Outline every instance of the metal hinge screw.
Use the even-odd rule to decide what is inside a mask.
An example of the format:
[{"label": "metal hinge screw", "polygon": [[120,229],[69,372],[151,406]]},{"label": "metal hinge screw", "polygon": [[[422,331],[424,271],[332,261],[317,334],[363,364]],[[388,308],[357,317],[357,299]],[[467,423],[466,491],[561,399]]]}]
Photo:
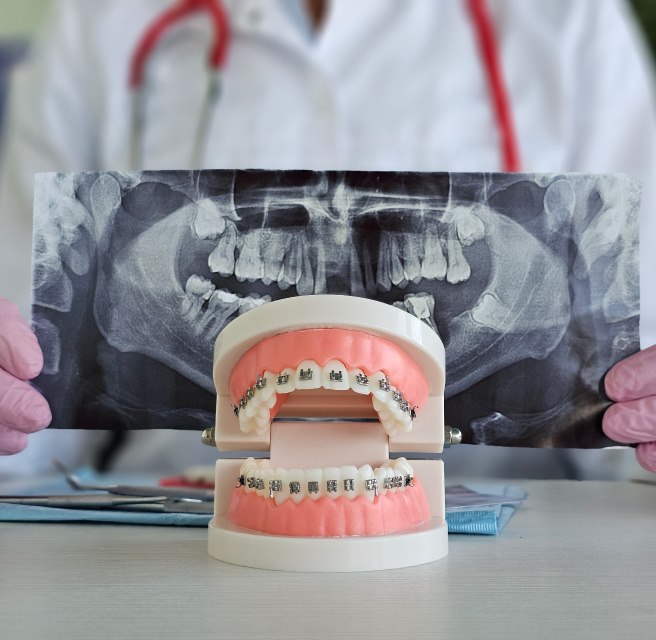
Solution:
[{"label": "metal hinge screw", "polygon": [[455,445],[462,443],[462,435],[461,431],[457,428],[450,427],[446,426],[444,436],[444,448],[448,448]]}]

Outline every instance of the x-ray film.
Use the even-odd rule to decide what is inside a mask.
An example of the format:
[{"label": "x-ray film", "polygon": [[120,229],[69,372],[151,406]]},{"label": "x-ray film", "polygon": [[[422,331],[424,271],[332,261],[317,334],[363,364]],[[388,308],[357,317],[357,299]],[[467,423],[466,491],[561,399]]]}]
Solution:
[{"label": "x-ray film", "polygon": [[613,444],[601,434],[601,417],[609,402],[603,393],[603,376],[612,364],[639,349],[638,219],[639,188],[626,176],[282,171],[161,171],[130,173],[39,174],[36,183],[34,245],[33,322],[45,356],[45,370],[35,383],[51,403],[54,428],[128,429],[155,428],[201,429],[214,423],[213,344],[224,325],[254,307],[285,297],[330,293],[377,299],[411,312],[438,332],[446,348],[446,423],[461,428],[465,442],[496,445],[594,447]]}]

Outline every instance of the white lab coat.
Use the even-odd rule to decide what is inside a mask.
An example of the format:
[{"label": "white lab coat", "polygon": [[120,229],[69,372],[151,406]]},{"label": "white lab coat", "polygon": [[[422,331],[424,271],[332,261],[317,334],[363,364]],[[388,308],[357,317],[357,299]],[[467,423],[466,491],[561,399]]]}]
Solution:
[{"label": "white lab coat", "polygon": [[[280,2],[269,0],[235,0],[223,3],[229,11],[232,37],[221,97],[212,115],[202,167],[214,168],[497,171],[502,169],[498,128],[473,24],[464,1],[408,0],[333,0],[322,33],[310,39]],[[656,125],[650,69],[638,34],[625,5],[618,0],[489,0],[506,88],[511,103],[523,171],[629,172],[644,183],[641,243],[648,248],[656,241]],[[56,4],[57,12],[30,65],[17,77],[0,186],[0,294],[21,302],[25,310],[28,304],[32,177],[34,171],[123,169],[129,167],[130,97],[127,82],[130,60],[143,30],[172,2],[168,0],[69,0]],[[206,81],[203,69],[212,32],[203,16],[194,17],[173,28],[149,60],[145,95],[146,122],[139,168],[188,168]],[[656,271],[656,251],[641,251],[642,346],[656,344],[656,290],[649,281]],[[515,465],[505,452],[479,452],[475,468],[461,468],[462,473],[490,473],[486,459],[502,465],[502,475],[514,475]],[[609,452],[591,452],[588,464],[595,465]],[[447,463],[471,452],[450,452]],[[531,452],[535,459],[545,461],[548,452]],[[153,433],[139,436],[152,447]],[[146,453],[143,446],[134,460],[143,461]],[[190,435],[167,433],[168,440]],[[552,475],[573,474],[563,467]]]}]

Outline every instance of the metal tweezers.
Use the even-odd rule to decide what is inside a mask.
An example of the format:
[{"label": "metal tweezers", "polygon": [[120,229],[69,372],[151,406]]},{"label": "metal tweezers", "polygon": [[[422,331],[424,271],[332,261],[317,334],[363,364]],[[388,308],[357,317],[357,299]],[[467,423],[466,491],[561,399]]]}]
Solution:
[{"label": "metal tweezers", "polygon": [[138,496],[107,494],[63,494],[65,495],[15,496],[0,496],[0,503],[4,503],[72,509],[108,509],[112,510],[175,513],[211,514],[213,510],[213,503],[194,499],[175,499],[164,496]]},{"label": "metal tweezers", "polygon": [[52,460],[56,467],[64,474],[67,481],[72,488],[82,491],[103,491],[108,493],[96,493],[48,495],[0,496],[0,503],[4,503],[72,509],[108,509],[112,510],[175,513],[213,514],[214,490],[179,487],[141,486],[129,485],[101,485],[84,483],[58,460]]}]

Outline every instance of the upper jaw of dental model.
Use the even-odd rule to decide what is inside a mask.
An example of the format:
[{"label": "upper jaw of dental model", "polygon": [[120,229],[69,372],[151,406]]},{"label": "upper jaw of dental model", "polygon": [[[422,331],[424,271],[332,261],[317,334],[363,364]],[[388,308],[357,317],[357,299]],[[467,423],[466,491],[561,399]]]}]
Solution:
[{"label": "upper jaw of dental model", "polygon": [[[426,376],[417,363],[396,343],[385,338],[353,329],[335,328],[306,328],[273,335],[263,339],[243,354],[231,371],[229,388],[234,414],[238,417],[241,432],[263,435],[290,393],[298,391],[323,389],[370,397],[373,408],[388,435],[393,436],[411,430],[415,411],[426,402],[430,388]],[[335,396],[328,402],[334,405]],[[403,389],[398,388],[402,379]]]},{"label": "upper jaw of dental model", "polygon": [[313,360],[303,360],[296,369],[287,367],[276,373],[265,371],[263,375],[258,375],[254,383],[248,387],[239,400],[232,405],[234,414],[239,418],[240,429],[245,433],[263,433],[270,427],[272,409],[278,404],[278,394],[288,394],[300,389],[325,389],[346,391],[350,390],[363,395],[371,395],[372,404],[386,432],[391,436],[412,430],[412,420],[416,417],[415,406],[411,406],[402,393],[391,384],[386,374],[379,371],[369,376],[360,368],[348,369],[338,360],[331,360],[322,367]]}]

